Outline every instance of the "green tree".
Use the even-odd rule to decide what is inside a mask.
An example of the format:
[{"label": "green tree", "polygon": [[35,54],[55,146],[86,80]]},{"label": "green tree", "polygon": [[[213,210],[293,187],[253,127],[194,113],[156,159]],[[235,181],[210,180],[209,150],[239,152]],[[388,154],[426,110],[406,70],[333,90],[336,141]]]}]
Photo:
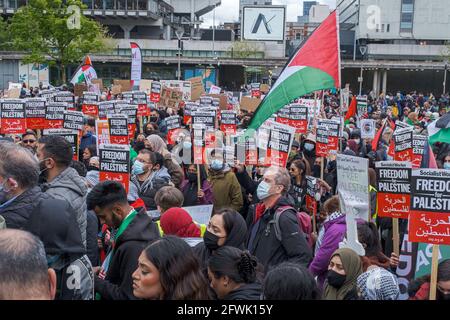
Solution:
[{"label": "green tree", "polygon": [[232,57],[233,58],[249,58],[254,57],[254,55],[258,50],[257,46],[254,44],[249,42],[243,41],[235,41],[231,47],[230,49]]},{"label": "green tree", "polygon": [[9,32],[14,49],[26,52],[24,63],[43,63],[47,62],[51,65],[55,65],[59,68],[62,81],[66,82],[66,65],[79,63],[86,54],[108,50],[107,42],[108,36],[105,28],[95,21],[84,16],[81,11],[86,7],[80,0],[29,0],[28,5],[20,8],[11,19],[9,27]]},{"label": "green tree", "polygon": [[8,49],[9,36],[8,36],[9,34],[7,28],[8,30],[7,22],[2,19],[2,17],[0,17],[0,50],[4,50]]}]

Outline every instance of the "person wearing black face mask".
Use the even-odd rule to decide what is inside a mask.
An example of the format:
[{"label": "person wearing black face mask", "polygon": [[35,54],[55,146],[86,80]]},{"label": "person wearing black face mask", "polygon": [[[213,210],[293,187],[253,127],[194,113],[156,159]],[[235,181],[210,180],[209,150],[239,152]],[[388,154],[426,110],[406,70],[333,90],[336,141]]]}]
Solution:
[{"label": "person wearing black face mask", "polygon": [[[450,259],[447,259],[440,262],[438,266],[437,281],[436,300],[450,300]],[[408,288],[409,300],[429,300],[430,294],[430,275],[427,275],[411,281]]]},{"label": "person wearing black face mask", "polygon": [[[213,204],[213,199],[212,188],[210,184],[207,180],[206,172],[203,165],[197,166],[193,164],[185,166],[185,173],[186,179],[180,184],[180,190],[183,192],[184,198],[183,206],[191,206]],[[201,187],[198,191],[198,177],[197,170],[198,166],[200,169],[200,175]]]},{"label": "person wearing black face mask", "polygon": [[362,274],[362,263],[360,258],[356,252],[348,248],[342,248],[335,251],[331,258],[328,270],[327,280],[325,284],[323,300],[357,300],[358,296],[356,287],[358,276]]},{"label": "person wearing black face mask", "polygon": [[223,209],[213,213],[209,222],[203,238],[203,242],[198,244],[194,249],[195,253],[199,257],[202,269],[206,277],[208,276],[207,270],[209,257],[210,257],[213,251],[223,246],[231,246],[243,250],[245,243],[247,231],[246,223],[243,217],[237,212],[231,209]]},{"label": "person wearing black face mask", "polygon": [[168,130],[167,126],[159,111],[155,109],[153,109],[151,110],[150,119],[150,123],[153,123],[157,125],[159,129],[160,132],[165,135],[166,133],[167,135]]}]

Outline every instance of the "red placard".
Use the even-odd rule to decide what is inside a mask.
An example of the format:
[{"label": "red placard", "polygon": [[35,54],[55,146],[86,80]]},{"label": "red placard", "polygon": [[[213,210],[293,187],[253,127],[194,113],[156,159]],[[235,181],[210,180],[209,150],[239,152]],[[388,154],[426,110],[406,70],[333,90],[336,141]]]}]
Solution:
[{"label": "red placard", "polygon": [[147,104],[139,104],[137,105],[138,107],[137,112],[137,116],[150,116],[150,109]]},{"label": "red placard", "polygon": [[409,231],[408,238],[410,242],[420,242],[441,245],[450,245],[450,213],[414,211],[411,211],[409,218]]},{"label": "red placard", "polygon": [[14,119],[2,118],[1,121],[1,133],[4,134],[21,134],[25,133],[26,129],[26,119]]},{"label": "red placard", "polygon": [[25,133],[26,129],[25,106],[24,101],[18,100],[5,100],[0,103],[1,125],[1,134],[21,134]]},{"label": "red placard", "polygon": [[28,130],[29,129],[34,129],[32,130],[41,129],[45,129],[46,125],[46,121],[45,118],[27,118],[26,121]]},{"label": "red placard", "polygon": [[27,128],[35,130],[36,129],[45,129],[45,124],[46,100],[41,98],[32,98],[27,100],[26,105],[25,114],[26,112],[26,118]]},{"label": "red placard", "polygon": [[404,219],[408,219],[409,214],[410,194],[402,194],[386,193],[378,192],[377,194],[378,212],[378,216],[383,217],[399,218]]},{"label": "red placard", "polygon": [[99,176],[99,180],[102,181],[116,181],[122,183],[128,194],[129,184],[129,174],[125,173],[120,173],[108,172],[100,171]]},{"label": "red placard", "polygon": [[63,127],[63,120],[45,120],[45,128],[52,129],[62,129]]},{"label": "red placard", "polygon": [[128,127],[128,136],[130,140],[134,139],[135,134],[136,130],[136,124],[130,124],[129,122]]},{"label": "red placard", "polygon": [[82,107],[82,112],[83,114],[95,117],[97,117],[99,112],[97,104],[83,104]]},{"label": "red placard", "polygon": [[310,196],[311,195],[306,195],[306,209],[308,210],[309,214],[314,215],[314,216],[317,215],[317,201],[315,201],[315,198]]}]

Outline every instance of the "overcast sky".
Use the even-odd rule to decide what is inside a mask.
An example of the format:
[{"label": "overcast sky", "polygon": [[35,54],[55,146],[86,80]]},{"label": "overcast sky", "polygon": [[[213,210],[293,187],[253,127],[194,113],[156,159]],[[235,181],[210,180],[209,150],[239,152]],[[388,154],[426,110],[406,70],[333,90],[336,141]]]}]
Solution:
[{"label": "overcast sky", "polygon": [[[216,26],[224,22],[229,22],[238,21],[239,17],[239,0],[222,0],[222,4],[216,8],[215,16]],[[287,22],[297,21],[297,16],[301,15],[303,11],[303,0],[273,0],[273,5],[287,5]],[[205,21],[201,26],[202,28],[206,28],[213,25],[213,11],[201,17]],[[334,9],[336,5],[336,0],[319,0],[320,3],[329,5],[331,9]]]}]

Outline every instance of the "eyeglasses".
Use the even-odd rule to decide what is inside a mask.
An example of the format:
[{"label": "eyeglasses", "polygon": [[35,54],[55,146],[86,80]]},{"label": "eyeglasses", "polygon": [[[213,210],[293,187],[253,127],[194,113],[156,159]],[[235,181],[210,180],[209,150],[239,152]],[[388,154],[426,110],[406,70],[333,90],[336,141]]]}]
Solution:
[{"label": "eyeglasses", "polygon": [[35,140],[22,140],[22,142],[26,144],[31,143],[29,144],[34,143],[37,141]]}]

